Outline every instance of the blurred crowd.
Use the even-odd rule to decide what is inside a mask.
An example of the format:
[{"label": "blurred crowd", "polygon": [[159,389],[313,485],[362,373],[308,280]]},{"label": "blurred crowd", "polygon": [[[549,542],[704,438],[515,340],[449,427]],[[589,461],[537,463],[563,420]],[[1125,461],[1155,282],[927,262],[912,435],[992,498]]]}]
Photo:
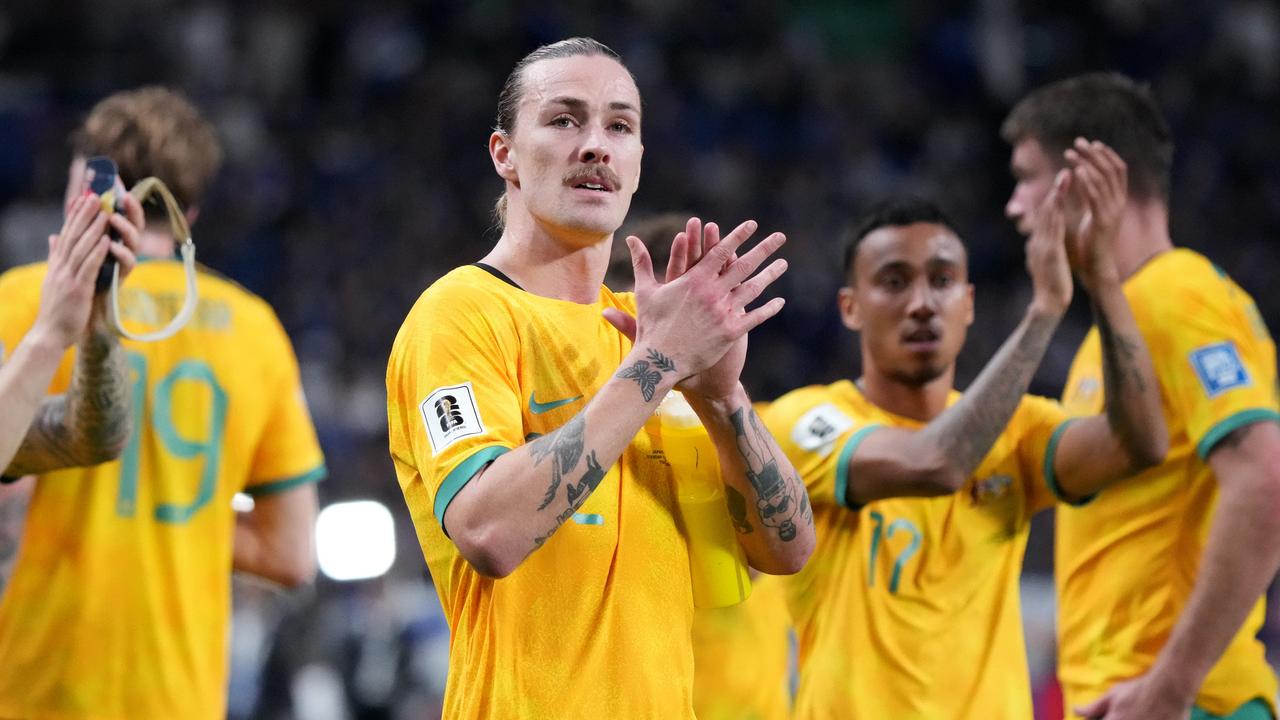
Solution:
[{"label": "blurred crowd", "polygon": [[[1256,297],[1270,327],[1280,327],[1280,295],[1268,286],[1280,260],[1280,7],[1269,0],[1091,0],[1067,5],[996,0],[640,2],[453,1],[50,0],[0,5],[0,269],[43,257],[46,234],[59,227],[69,131],[95,101],[115,90],[159,82],[186,91],[217,125],[228,161],[202,209],[196,239],[200,259],[270,301],[294,340],[331,474],[320,490],[323,503],[355,497],[381,500],[396,516],[400,553],[391,573],[376,581],[341,584],[320,579],[314,590],[288,597],[246,582],[237,587],[231,711],[233,717],[379,718],[432,716],[443,689],[447,634],[387,455],[384,371],[394,333],[418,293],[450,268],[480,258],[496,238],[491,206],[502,188],[485,153],[499,88],[513,63],[538,44],[588,34],[614,47],[635,74],[644,100],[645,165],[630,218],[685,209],[728,224],[750,217],[789,236],[784,313],[753,334],[745,381],[757,399],[858,373],[857,347],[834,313],[842,226],[877,197],[908,191],[940,199],[969,243],[979,314],[959,366],[962,388],[1020,318],[1028,296],[1021,241],[1002,214],[1009,190],[1008,149],[996,132],[1011,104],[1031,87],[1075,72],[1111,68],[1150,82],[1173,127],[1177,143],[1171,204],[1173,239],[1207,254]],[[1078,302],[1032,388],[1055,396],[1090,317]],[[1048,535],[1041,530],[1028,551],[1028,568],[1043,575],[1052,561]],[[1028,635],[1041,674],[1052,659],[1052,626]],[[1039,580],[1029,614],[1051,624],[1051,595]]]}]

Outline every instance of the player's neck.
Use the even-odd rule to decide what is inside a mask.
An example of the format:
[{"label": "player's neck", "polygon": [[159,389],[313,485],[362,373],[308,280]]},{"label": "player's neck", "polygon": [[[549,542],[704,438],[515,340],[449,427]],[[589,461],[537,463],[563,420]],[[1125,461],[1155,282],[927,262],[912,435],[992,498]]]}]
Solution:
[{"label": "player's neck", "polygon": [[174,240],[167,232],[144,230],[139,237],[138,251],[139,257],[156,258],[170,258],[174,256],[175,248]]},{"label": "player's neck", "polygon": [[598,237],[562,237],[537,222],[526,213],[512,213],[501,237],[494,248],[482,261],[500,270],[526,291],[541,296],[585,304],[597,302],[610,256],[612,235]]},{"label": "player's neck", "polygon": [[1157,201],[1144,202],[1129,202],[1125,209],[1114,250],[1117,267],[1122,281],[1126,280],[1138,271],[1144,264],[1157,255],[1173,248],[1168,228],[1168,213],[1164,203]]},{"label": "player's neck", "polygon": [[877,407],[899,416],[923,422],[929,422],[945,411],[948,399],[954,386],[954,365],[938,377],[921,385],[909,384],[882,372],[864,358],[865,373],[856,382],[863,395]]}]

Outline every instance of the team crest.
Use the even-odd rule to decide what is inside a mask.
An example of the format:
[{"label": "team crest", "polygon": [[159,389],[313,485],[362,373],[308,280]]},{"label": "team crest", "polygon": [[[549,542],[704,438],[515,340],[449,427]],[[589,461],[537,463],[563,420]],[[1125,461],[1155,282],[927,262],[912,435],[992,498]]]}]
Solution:
[{"label": "team crest", "polygon": [[996,475],[983,479],[974,481],[970,488],[971,499],[975,505],[983,504],[997,500],[1008,494],[1012,485],[1012,478],[1007,475]]},{"label": "team crest", "polygon": [[817,452],[824,457],[830,453],[834,447],[834,442],[844,433],[854,426],[854,421],[842,413],[833,404],[825,403],[812,409],[801,416],[793,427],[791,437],[798,447],[806,451]]},{"label": "team crest", "polygon": [[1227,390],[1250,385],[1251,381],[1233,342],[1227,341],[1198,348],[1191,353],[1190,360],[1199,380],[1210,399]]},{"label": "team crest", "polygon": [[438,388],[425,398],[419,406],[434,454],[438,454],[458,440],[483,433],[484,429],[475,401],[470,381],[458,385]]}]

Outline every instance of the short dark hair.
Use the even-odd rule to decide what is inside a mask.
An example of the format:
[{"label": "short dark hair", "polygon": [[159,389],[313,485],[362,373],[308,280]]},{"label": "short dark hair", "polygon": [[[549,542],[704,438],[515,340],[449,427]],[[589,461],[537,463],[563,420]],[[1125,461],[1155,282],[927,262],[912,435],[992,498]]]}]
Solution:
[{"label": "short dark hair", "polygon": [[881,227],[899,227],[919,223],[936,224],[947,228],[960,238],[955,224],[935,202],[926,198],[908,195],[889,198],[877,201],[846,229],[843,238],[843,267],[846,277],[850,276],[859,246],[864,238]]},{"label": "short dark hair", "polygon": [[[581,56],[603,56],[617,61],[625,67],[617,53],[605,44],[588,37],[574,37],[539,47],[522,58],[514,67],[506,79],[499,94],[496,120],[494,130],[508,137],[512,136],[515,131],[519,105],[524,92],[524,73],[528,67],[539,61]],[[505,225],[506,207],[507,201],[505,191],[499,198],[494,209],[495,219],[499,226]]]},{"label": "short dark hair", "polygon": [[1128,166],[1129,194],[1137,200],[1168,200],[1174,145],[1170,128],[1148,85],[1137,82],[1119,73],[1101,72],[1081,75],[1058,81],[1035,90],[1016,105],[1002,124],[1001,137],[1013,145],[1027,139],[1035,139],[1058,167],[1063,163],[1062,154],[1079,137],[1103,142],[1116,151]]}]

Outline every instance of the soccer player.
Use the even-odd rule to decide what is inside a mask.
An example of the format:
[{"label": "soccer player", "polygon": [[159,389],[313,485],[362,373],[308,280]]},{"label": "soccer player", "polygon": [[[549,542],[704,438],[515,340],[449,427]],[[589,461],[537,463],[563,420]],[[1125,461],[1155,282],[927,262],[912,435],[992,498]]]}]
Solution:
[{"label": "soccer player", "polygon": [[[1276,716],[1277,683],[1256,636],[1265,616],[1262,596],[1280,564],[1280,430],[1277,411],[1275,346],[1252,299],[1204,256],[1172,245],[1167,220],[1173,140],[1168,126],[1149,89],[1119,74],[1088,74],[1047,85],[1020,101],[1003,124],[1002,135],[1013,147],[1011,167],[1017,183],[1005,211],[1023,233],[1035,226],[1038,205],[1056,171],[1088,151],[1080,136],[1104,141],[1129,165],[1128,195],[1112,250],[1140,331],[1153,353],[1172,445],[1163,464],[1116,486],[1086,508],[1059,508],[1056,526],[1056,575],[1059,598],[1059,671],[1067,703],[1092,718],[1156,720],[1193,717],[1267,718]],[[1098,411],[1114,390],[1100,380],[1105,329],[1088,334],[1074,361],[1062,399],[1075,415]]]},{"label": "soccer player", "polygon": [[[85,195],[74,200],[60,234],[50,236],[48,271],[40,289],[34,324],[6,359],[2,340],[0,345],[0,413],[0,468],[7,475],[79,465],[92,465],[118,457],[129,435],[129,394],[124,353],[114,334],[106,325],[105,293],[95,298],[94,286],[98,271],[108,253],[117,259],[123,276],[133,269],[139,228],[144,221],[140,205],[131,197],[126,197],[127,216],[102,213],[97,195]],[[45,394],[65,352],[76,342],[81,346],[68,393],[45,399]],[[108,224],[121,235],[122,243],[111,243],[105,234]],[[0,313],[13,312],[6,306]]]},{"label": "soccer player", "polygon": [[[190,323],[170,339],[154,343],[125,342],[133,394],[135,427],[120,460],[91,468],[41,474],[37,479],[14,576],[0,604],[0,718],[224,718],[231,569],[239,569],[288,585],[306,582],[313,573],[312,529],[316,502],[313,482],[323,473],[322,457],[302,395],[296,359],[277,318],[265,302],[210,271],[199,273],[199,306]],[[192,217],[219,164],[220,152],[212,128],[183,97],[163,88],[145,88],[110,96],[95,106],[75,136],[69,193],[78,188],[87,155],[114,157],[127,184],[152,175],[162,178]],[[123,321],[135,328],[162,325],[180,304],[186,286],[162,212],[139,238],[142,261],[121,291]],[[32,322],[35,296],[47,269],[38,265],[15,269],[0,277],[1,338],[19,336]],[[238,520],[229,503],[239,490],[257,498],[254,510]],[[66,384],[62,370],[54,384]]]},{"label": "soccer player", "polygon": [[394,343],[387,374],[390,453],[451,631],[450,672],[443,712],[449,718],[692,718],[692,660],[690,627],[693,611],[686,544],[678,530],[671,473],[659,452],[661,438],[641,430],[666,393],[678,383],[716,443],[728,495],[740,501],[750,530],[740,541],[752,565],[767,573],[792,573],[804,564],[813,546],[812,517],[803,485],[762,425],[738,379],[746,349],[746,332],[781,309],[781,299],[745,310],[786,268],[780,259],[751,275],[785,240],[776,232],[739,257],[737,251],[756,227],[750,220],[721,238],[718,227],[691,219],[674,241],[666,282],[657,282],[644,244],[630,236],[636,293],[616,294],[603,285],[613,233],[621,225],[641,175],[641,101],[633,77],[611,49],[591,39],[574,38],[539,48],[517,63],[500,94],[497,128],[489,138],[490,156],[506,190],[498,205],[506,220],[497,246],[479,263],[455,269],[429,287],[412,308]]},{"label": "soccer player", "polygon": [[[694,665],[693,706],[698,720],[784,720],[790,715],[790,624],[781,577],[757,573],[751,572],[751,595],[744,601],[731,607],[695,609],[692,630]],[[663,213],[623,227],[642,241],[658,264],[667,257],[665,243],[684,230],[688,214]],[[605,282],[610,288],[632,290],[632,263],[615,248]],[[755,410],[762,415],[767,403],[755,402]]]},{"label": "soccer player", "polygon": [[[1091,153],[1089,175],[1063,171],[1026,249],[1034,293],[1022,321],[963,396],[953,390],[954,363],[973,315],[973,287],[967,282],[966,248],[946,216],[925,200],[897,200],[873,209],[849,234],[845,257],[847,285],[838,292],[843,323],[861,336],[862,377],[793,391],[772,403],[764,418],[808,484],[820,540],[809,566],[788,581],[788,601],[800,644],[800,674],[795,718],[1017,719],[1032,717],[1031,696],[1019,608],[1019,578],[1031,515],[1057,501],[1086,502],[1107,483],[1159,461],[1166,443],[1151,364],[1124,299],[1104,236],[1124,195],[1112,178],[1124,170]],[[1074,182],[1097,220],[1070,253],[1107,334],[1107,380],[1118,388],[1106,413],[1072,422],[1056,402],[1024,394],[1074,291],[1063,229]]]}]

